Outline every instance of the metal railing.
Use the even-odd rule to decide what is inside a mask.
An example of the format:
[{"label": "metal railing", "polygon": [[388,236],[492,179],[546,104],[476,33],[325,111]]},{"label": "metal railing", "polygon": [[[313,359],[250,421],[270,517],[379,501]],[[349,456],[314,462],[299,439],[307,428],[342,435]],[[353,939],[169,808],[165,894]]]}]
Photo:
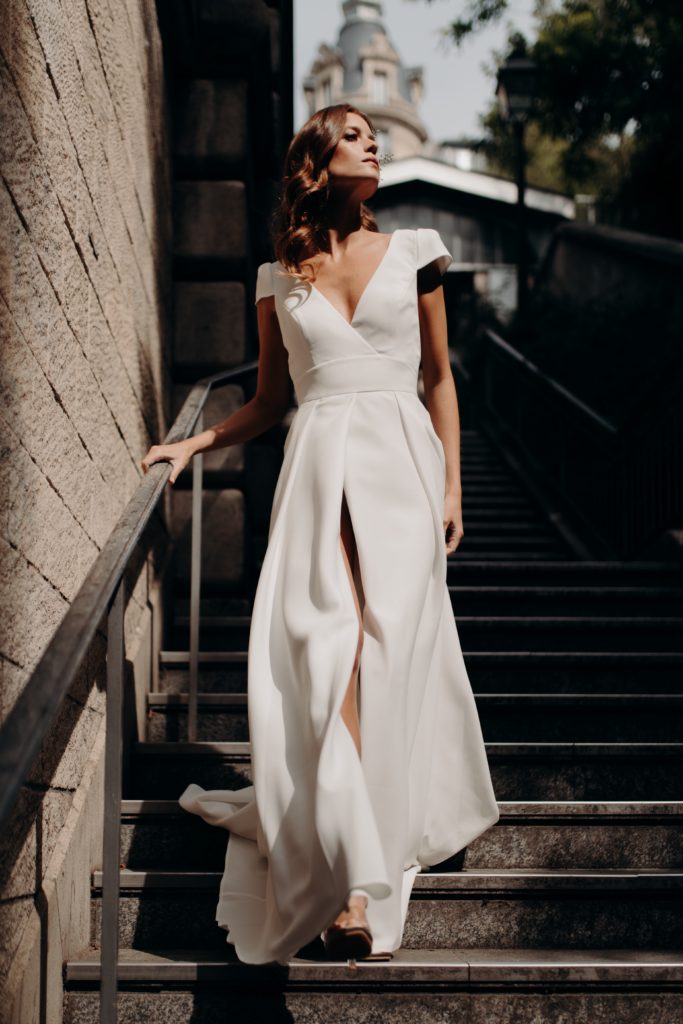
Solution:
[{"label": "metal railing", "polygon": [[603,547],[620,557],[635,556],[660,533],[683,518],[683,375],[680,371],[667,373],[626,422],[618,425],[600,415],[489,328],[486,333],[487,350],[477,388],[479,407],[494,431],[504,428],[520,447],[533,470],[555,489],[565,505]]},{"label": "metal railing", "polygon": [[[23,784],[70,689],[103,615],[107,612],[106,701],[101,940],[100,1024],[116,1024],[117,1014],[119,884],[122,781],[124,650],[125,571],[141,536],[162,495],[172,468],[169,462],[153,464],[134,493],[0,731],[0,829],[6,830]],[[190,689],[188,715],[189,739],[196,739],[198,674],[201,532],[203,473],[203,460],[200,453],[193,458],[190,609]],[[256,360],[202,379],[194,384],[163,444],[181,441],[202,429],[203,409],[211,390],[237,381],[258,369]]]}]

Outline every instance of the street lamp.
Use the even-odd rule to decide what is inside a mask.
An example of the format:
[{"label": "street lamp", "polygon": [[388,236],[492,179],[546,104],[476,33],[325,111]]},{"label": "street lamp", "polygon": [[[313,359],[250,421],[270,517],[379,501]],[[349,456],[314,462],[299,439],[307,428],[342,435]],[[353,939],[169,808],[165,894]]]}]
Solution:
[{"label": "street lamp", "polygon": [[517,187],[518,248],[517,265],[517,301],[518,317],[526,312],[528,295],[528,245],[525,200],[525,162],[524,129],[533,107],[537,75],[537,64],[518,50],[513,52],[498,70],[496,95],[502,120],[513,125],[515,140],[516,171]]}]

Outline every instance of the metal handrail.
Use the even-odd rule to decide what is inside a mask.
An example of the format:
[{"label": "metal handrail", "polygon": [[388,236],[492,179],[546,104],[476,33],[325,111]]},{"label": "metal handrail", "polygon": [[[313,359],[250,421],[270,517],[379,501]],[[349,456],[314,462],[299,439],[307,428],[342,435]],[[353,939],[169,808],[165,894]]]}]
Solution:
[{"label": "metal handrail", "polygon": [[[483,411],[494,431],[505,429],[525,452],[525,457],[559,493],[593,536],[593,540],[620,557],[631,557],[683,514],[683,415],[682,410],[683,374],[672,371],[654,395],[649,394],[619,426],[602,417],[488,328],[485,336],[490,348],[478,386]],[[519,374],[511,380],[510,371],[515,367]]]},{"label": "metal handrail", "polygon": [[[19,792],[65,699],[104,613],[108,612],[103,853],[100,1012],[101,1024],[115,1024],[117,1017],[118,907],[119,889],[123,681],[124,655],[125,570],[138,542],[163,493],[173,467],[166,461],[152,465],[138,486],[0,730],[0,830],[5,827],[15,807]],[[191,565],[190,695],[194,692],[193,733],[196,728],[200,577],[201,499],[203,479],[203,461],[200,453],[193,458],[192,544]],[[163,443],[169,444],[186,439],[198,424],[201,430],[203,409],[211,390],[242,378],[258,369],[258,359],[198,380],[193,386]]]},{"label": "metal handrail", "polygon": [[492,344],[501,350],[512,359],[524,367],[528,373],[538,379],[545,387],[554,392],[575,410],[581,416],[590,421],[607,435],[617,436],[618,430],[617,426],[599,414],[551,376],[545,372],[495,332],[492,328],[488,328],[486,332]]}]

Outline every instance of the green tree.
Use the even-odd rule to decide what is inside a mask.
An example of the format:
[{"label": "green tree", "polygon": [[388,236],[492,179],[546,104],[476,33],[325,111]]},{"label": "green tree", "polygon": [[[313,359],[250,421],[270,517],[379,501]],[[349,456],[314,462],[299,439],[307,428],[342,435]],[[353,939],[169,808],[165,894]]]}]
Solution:
[{"label": "green tree", "polygon": [[[680,187],[680,169],[683,164],[683,3],[679,0],[554,0],[536,0],[537,39],[527,44],[529,54],[539,65],[540,81],[534,129],[529,132],[531,155],[530,179],[575,191],[594,187],[601,201],[604,217],[619,225],[683,239],[683,200]],[[504,16],[510,0],[467,0],[463,15],[447,27],[444,33],[459,45],[480,28]],[[484,117],[490,152],[503,170],[510,166],[505,134],[494,110]]]}]

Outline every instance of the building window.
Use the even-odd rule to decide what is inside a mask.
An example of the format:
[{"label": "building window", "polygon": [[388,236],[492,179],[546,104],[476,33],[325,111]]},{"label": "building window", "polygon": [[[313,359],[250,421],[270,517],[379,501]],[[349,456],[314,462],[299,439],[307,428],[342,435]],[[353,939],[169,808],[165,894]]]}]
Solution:
[{"label": "building window", "polygon": [[332,101],[331,94],[331,79],[328,77],[321,82],[322,96],[322,105],[323,107],[331,105]]},{"label": "building window", "polygon": [[375,71],[372,76],[371,85],[371,97],[373,102],[380,105],[388,105],[388,77],[385,71]]}]

